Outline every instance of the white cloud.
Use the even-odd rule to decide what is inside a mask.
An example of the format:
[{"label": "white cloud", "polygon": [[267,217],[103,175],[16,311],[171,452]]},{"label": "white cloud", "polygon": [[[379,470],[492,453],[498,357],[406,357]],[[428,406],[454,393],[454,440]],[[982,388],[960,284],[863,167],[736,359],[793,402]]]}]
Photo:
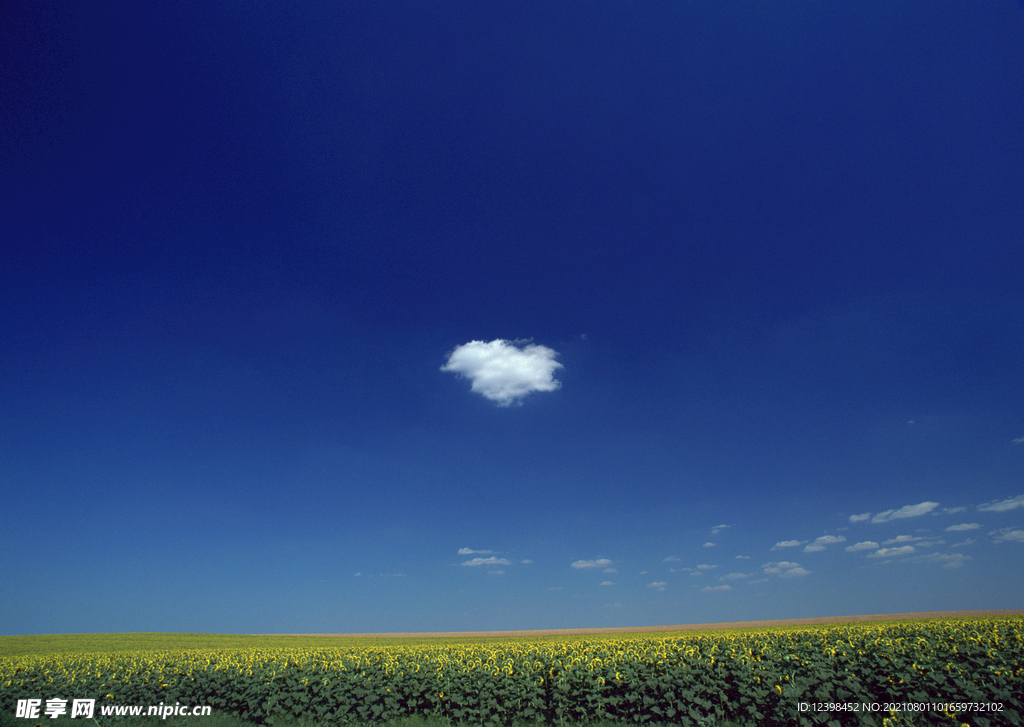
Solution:
[{"label": "white cloud", "polygon": [[610,586],[614,585],[614,583],[610,581],[604,581],[599,584],[599,586]]},{"label": "white cloud", "polygon": [[488,550],[477,550],[466,548],[460,548],[458,551],[458,555],[463,555],[484,554],[488,555],[494,553],[494,551]]},{"label": "white cloud", "polygon": [[706,548],[715,547],[716,545],[715,543],[711,542],[705,542],[702,547]]},{"label": "white cloud", "polygon": [[1012,440],[1012,443],[1017,444],[1024,444],[1024,436],[1020,437],[1019,437]]},{"label": "white cloud", "polygon": [[946,569],[956,569],[962,567],[965,562],[971,557],[961,554],[946,554],[932,553],[921,557],[922,560],[930,562],[939,562],[943,564],[942,567]]},{"label": "white cloud", "polygon": [[891,510],[877,514],[871,520],[872,523],[878,523],[887,522],[892,520],[918,516],[926,514],[938,507],[938,503],[932,502],[923,502],[916,505],[910,505],[902,507],[896,510]]},{"label": "white cloud", "polygon": [[744,559],[744,560],[752,558],[750,557],[752,556],[740,555],[736,555],[735,558],[738,559]]},{"label": "white cloud", "polygon": [[851,515],[849,518],[849,522],[853,523],[862,521],[867,520],[871,517],[871,513],[864,513],[859,515]]},{"label": "white cloud", "polygon": [[531,564],[533,563],[532,559],[525,559],[520,561],[523,564]]},{"label": "white cloud", "polygon": [[798,577],[807,575],[811,572],[802,567],[796,567],[781,573],[779,577],[783,578]]},{"label": "white cloud", "polygon": [[492,557],[486,558],[475,558],[462,563],[461,565],[466,566],[497,565],[511,565],[512,562],[504,558]]},{"label": "white cloud", "polygon": [[648,583],[648,587],[654,588],[660,591],[664,591],[665,587],[668,584],[665,582],[657,582]]},{"label": "white cloud", "polygon": [[534,391],[555,391],[562,384],[553,378],[555,371],[563,366],[554,360],[558,353],[544,346],[528,344],[519,349],[516,344],[521,342],[498,339],[490,342],[472,341],[457,347],[452,351],[446,364],[441,367],[442,371],[453,372],[469,379],[472,383],[471,389],[502,406],[509,406]]},{"label": "white cloud", "polygon": [[669,556],[665,558],[664,558],[663,562],[677,562],[681,560],[682,559],[677,556]]},{"label": "white cloud", "polygon": [[824,550],[827,545],[838,543],[845,542],[846,538],[842,536],[834,536],[828,535],[819,537],[811,544],[807,545],[804,549],[804,552],[814,552]]},{"label": "white cloud", "polygon": [[714,592],[731,591],[732,587],[726,583],[725,585],[713,586],[708,586],[700,590],[703,592]]},{"label": "white cloud", "polygon": [[720,531],[732,527],[726,524],[722,524],[712,528],[710,532],[714,535],[718,535]]},{"label": "white cloud", "polygon": [[770,575],[778,575],[781,577],[794,577],[807,575],[811,572],[799,566],[799,564],[792,562],[782,561],[784,562],[775,562],[767,563],[762,566],[765,574]]},{"label": "white cloud", "polygon": [[980,511],[995,511],[1000,512],[1014,509],[1020,507],[1024,507],[1024,495],[1018,495],[1018,496],[1000,501],[983,504],[976,507]]},{"label": "white cloud", "polygon": [[805,541],[793,540],[786,541],[782,541],[775,544],[772,548],[772,550],[782,548],[795,547],[800,545]]},{"label": "white cloud", "polygon": [[848,552],[854,552],[864,550],[879,548],[879,543],[872,541],[863,541],[850,546],[848,546],[844,549]]},{"label": "white cloud", "polygon": [[697,566],[697,568],[702,571],[713,570],[711,569],[717,568],[717,565],[716,565],[701,564]]},{"label": "white cloud", "polygon": [[494,570],[488,571],[489,576],[490,575],[501,575],[505,574],[505,570]]},{"label": "white cloud", "polygon": [[749,577],[753,574],[735,573],[729,573],[729,574],[719,577],[719,580],[731,580],[745,578]]},{"label": "white cloud", "polygon": [[883,542],[882,545],[891,545],[901,543],[907,543],[920,541],[924,538],[910,535],[901,535]]},{"label": "white cloud", "polygon": [[895,548],[882,548],[873,553],[868,555],[867,557],[885,557],[905,555],[916,552],[916,547],[909,545]]},{"label": "white cloud", "polygon": [[611,565],[612,561],[608,559],[597,559],[595,560],[579,560],[571,564],[571,567],[578,569],[605,567]]},{"label": "white cloud", "polygon": [[1019,542],[1024,543],[1024,530],[1018,529],[1003,528],[1003,529],[989,533],[990,535],[994,536],[994,542]]}]

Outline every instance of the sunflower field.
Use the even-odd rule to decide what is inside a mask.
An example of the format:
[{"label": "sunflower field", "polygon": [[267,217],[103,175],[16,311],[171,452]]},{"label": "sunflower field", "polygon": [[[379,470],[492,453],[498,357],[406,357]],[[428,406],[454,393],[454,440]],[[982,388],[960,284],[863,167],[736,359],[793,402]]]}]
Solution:
[{"label": "sunflower field", "polygon": [[13,713],[18,699],[95,699],[97,704],[204,704],[261,725],[300,716],[318,723],[373,723],[413,715],[432,715],[473,724],[507,725],[516,722],[578,724],[597,719],[697,725],[726,720],[759,725],[1020,725],[1024,718],[1024,618],[930,621],[877,626],[851,625],[799,630],[568,640],[509,641],[500,643],[404,645],[322,648],[197,649],[0,657],[0,707]]}]

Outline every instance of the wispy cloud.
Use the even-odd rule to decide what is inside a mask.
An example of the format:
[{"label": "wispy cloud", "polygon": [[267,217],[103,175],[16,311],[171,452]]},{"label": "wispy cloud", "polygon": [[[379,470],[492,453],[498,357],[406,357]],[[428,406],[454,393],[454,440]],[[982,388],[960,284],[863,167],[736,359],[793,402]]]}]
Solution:
[{"label": "wispy cloud", "polygon": [[895,538],[890,539],[882,543],[883,546],[916,542],[924,540],[924,538],[919,536],[904,535],[900,535]]},{"label": "wispy cloud", "polygon": [[1014,444],[1024,444],[1024,436],[1013,439],[1012,442]]},{"label": "wispy cloud", "polygon": [[921,561],[932,562],[937,562],[942,563],[942,567],[946,569],[957,569],[962,567],[966,561],[970,560],[970,557],[962,554],[949,554],[931,553],[921,557]]},{"label": "wispy cloud", "polygon": [[729,573],[729,574],[719,577],[719,580],[733,580],[745,578],[749,577],[753,574],[735,573]]},{"label": "wispy cloud", "polygon": [[872,541],[863,541],[847,547],[844,549],[848,552],[856,552],[858,551],[875,549],[880,548],[879,543]]},{"label": "wispy cloud", "polygon": [[715,543],[708,541],[710,542],[705,542],[702,547],[707,548],[715,547],[716,545]]},{"label": "wispy cloud", "polygon": [[611,565],[612,561],[608,559],[600,558],[602,559],[588,560],[579,560],[572,563],[571,567],[576,569],[599,568],[605,568]]},{"label": "wispy cloud", "polygon": [[870,519],[872,513],[868,512],[857,515],[851,515],[849,518],[849,522],[853,523],[862,521]]},{"label": "wispy cloud", "polygon": [[782,541],[775,544],[772,548],[772,550],[783,548],[796,547],[800,545],[806,541],[792,540]]},{"label": "wispy cloud", "polygon": [[467,555],[480,554],[489,555],[495,552],[491,550],[476,550],[468,548],[460,548],[458,551],[458,555]]},{"label": "wispy cloud", "polygon": [[920,516],[928,513],[938,507],[938,503],[934,502],[923,502],[916,505],[908,505],[895,510],[889,510],[875,515],[871,520],[872,523],[879,523],[888,522],[892,520]]},{"label": "wispy cloud", "polygon": [[916,547],[909,545],[891,548],[882,548],[868,555],[867,557],[872,558],[886,557],[907,555],[916,552]]},{"label": "wispy cloud", "polygon": [[810,572],[797,563],[784,561],[782,562],[773,562],[767,563],[762,566],[765,574],[770,575],[777,575],[784,578],[791,577],[807,576]]},{"label": "wispy cloud", "polygon": [[1000,501],[995,501],[981,505],[976,508],[980,511],[993,511],[1000,512],[1015,509],[1020,507],[1024,507],[1024,495],[1017,496]]},{"label": "wispy cloud", "polygon": [[991,532],[990,535],[994,537],[994,542],[1017,542],[1024,543],[1024,530],[1019,529],[1003,528],[1003,529]]},{"label": "wispy cloud", "polygon": [[719,534],[722,530],[732,527],[726,524],[722,524],[716,526],[711,529],[711,534],[715,535]]},{"label": "wispy cloud", "polygon": [[492,557],[485,558],[474,558],[464,562],[460,565],[467,566],[498,565],[511,565],[513,561],[503,558]]},{"label": "wispy cloud", "polygon": [[702,589],[701,588],[701,592],[716,592],[731,591],[732,589],[731,585],[726,584],[724,585],[712,586],[708,586]]},{"label": "wispy cloud", "polygon": [[836,536],[828,535],[816,538],[814,542],[808,545],[804,548],[804,552],[817,552],[825,549],[827,545],[838,543],[845,542],[846,538],[842,536]]},{"label": "wispy cloud", "polygon": [[518,347],[519,342],[497,339],[489,342],[473,341],[454,348],[441,370],[461,375],[472,381],[471,390],[503,406],[509,406],[534,391],[545,392],[554,391],[560,387],[561,383],[554,379],[554,373],[563,366],[555,360],[557,352],[544,346],[528,344]]},{"label": "wispy cloud", "polygon": [[664,582],[657,581],[648,584],[648,587],[654,588],[659,591],[664,591],[667,584],[668,583]]}]

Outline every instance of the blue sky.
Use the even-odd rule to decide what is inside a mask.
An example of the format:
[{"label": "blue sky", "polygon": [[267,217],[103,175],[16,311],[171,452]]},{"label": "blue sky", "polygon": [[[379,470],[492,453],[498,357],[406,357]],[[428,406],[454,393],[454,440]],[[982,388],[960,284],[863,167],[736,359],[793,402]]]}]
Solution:
[{"label": "blue sky", "polygon": [[681,1],[640,3],[180,3],[171,8],[13,0],[0,5],[0,335],[1,633],[155,632],[290,633],[486,630],[655,625],[894,612],[1024,607],[1024,272],[1023,11],[1016,2]]}]

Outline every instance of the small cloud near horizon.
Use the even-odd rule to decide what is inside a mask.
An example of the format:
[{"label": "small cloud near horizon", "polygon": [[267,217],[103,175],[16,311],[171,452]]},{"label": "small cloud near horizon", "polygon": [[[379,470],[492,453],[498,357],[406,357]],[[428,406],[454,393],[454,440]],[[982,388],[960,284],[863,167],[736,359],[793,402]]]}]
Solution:
[{"label": "small cloud near horizon", "polygon": [[827,545],[844,542],[847,540],[844,536],[834,536],[829,535],[819,537],[812,543],[807,545],[804,549],[804,552],[815,552],[824,550]]},{"label": "small cloud near horizon", "polygon": [[474,558],[461,564],[461,565],[466,566],[497,565],[509,565],[513,564],[510,560],[503,558],[492,557],[486,558]]},{"label": "small cloud near horizon", "polygon": [[871,520],[872,523],[882,523],[897,519],[920,516],[929,513],[937,507],[939,503],[926,501],[915,505],[910,505],[876,514]]},{"label": "small cloud near horizon", "polygon": [[805,541],[793,540],[786,541],[782,541],[775,544],[772,548],[772,550],[783,548],[796,547],[802,544]]},{"label": "small cloud near horizon", "polygon": [[773,562],[767,563],[762,566],[763,570],[766,575],[777,575],[783,578],[796,577],[808,575],[811,572],[793,562],[785,562]]},{"label": "small cloud near horizon", "polygon": [[601,559],[589,560],[579,560],[572,563],[571,567],[576,569],[595,568],[605,568],[611,565],[612,561],[608,559],[600,558]]},{"label": "small cloud near horizon", "polygon": [[989,533],[989,535],[993,536],[994,542],[1015,542],[1024,543],[1024,530],[1019,529],[1003,528],[1003,529]]},{"label": "small cloud near horizon", "polygon": [[558,389],[561,385],[554,377],[554,373],[563,366],[555,360],[557,352],[544,346],[532,344],[517,346],[521,342],[498,339],[488,342],[475,340],[457,347],[449,354],[448,361],[441,367],[442,371],[455,373],[472,381],[471,390],[502,406],[509,406],[533,392],[550,392]]},{"label": "small cloud near horizon", "polygon": [[1020,507],[1024,507],[1024,494],[1000,501],[995,501],[981,505],[976,508],[980,511],[986,511],[1001,512],[1015,509]]}]

